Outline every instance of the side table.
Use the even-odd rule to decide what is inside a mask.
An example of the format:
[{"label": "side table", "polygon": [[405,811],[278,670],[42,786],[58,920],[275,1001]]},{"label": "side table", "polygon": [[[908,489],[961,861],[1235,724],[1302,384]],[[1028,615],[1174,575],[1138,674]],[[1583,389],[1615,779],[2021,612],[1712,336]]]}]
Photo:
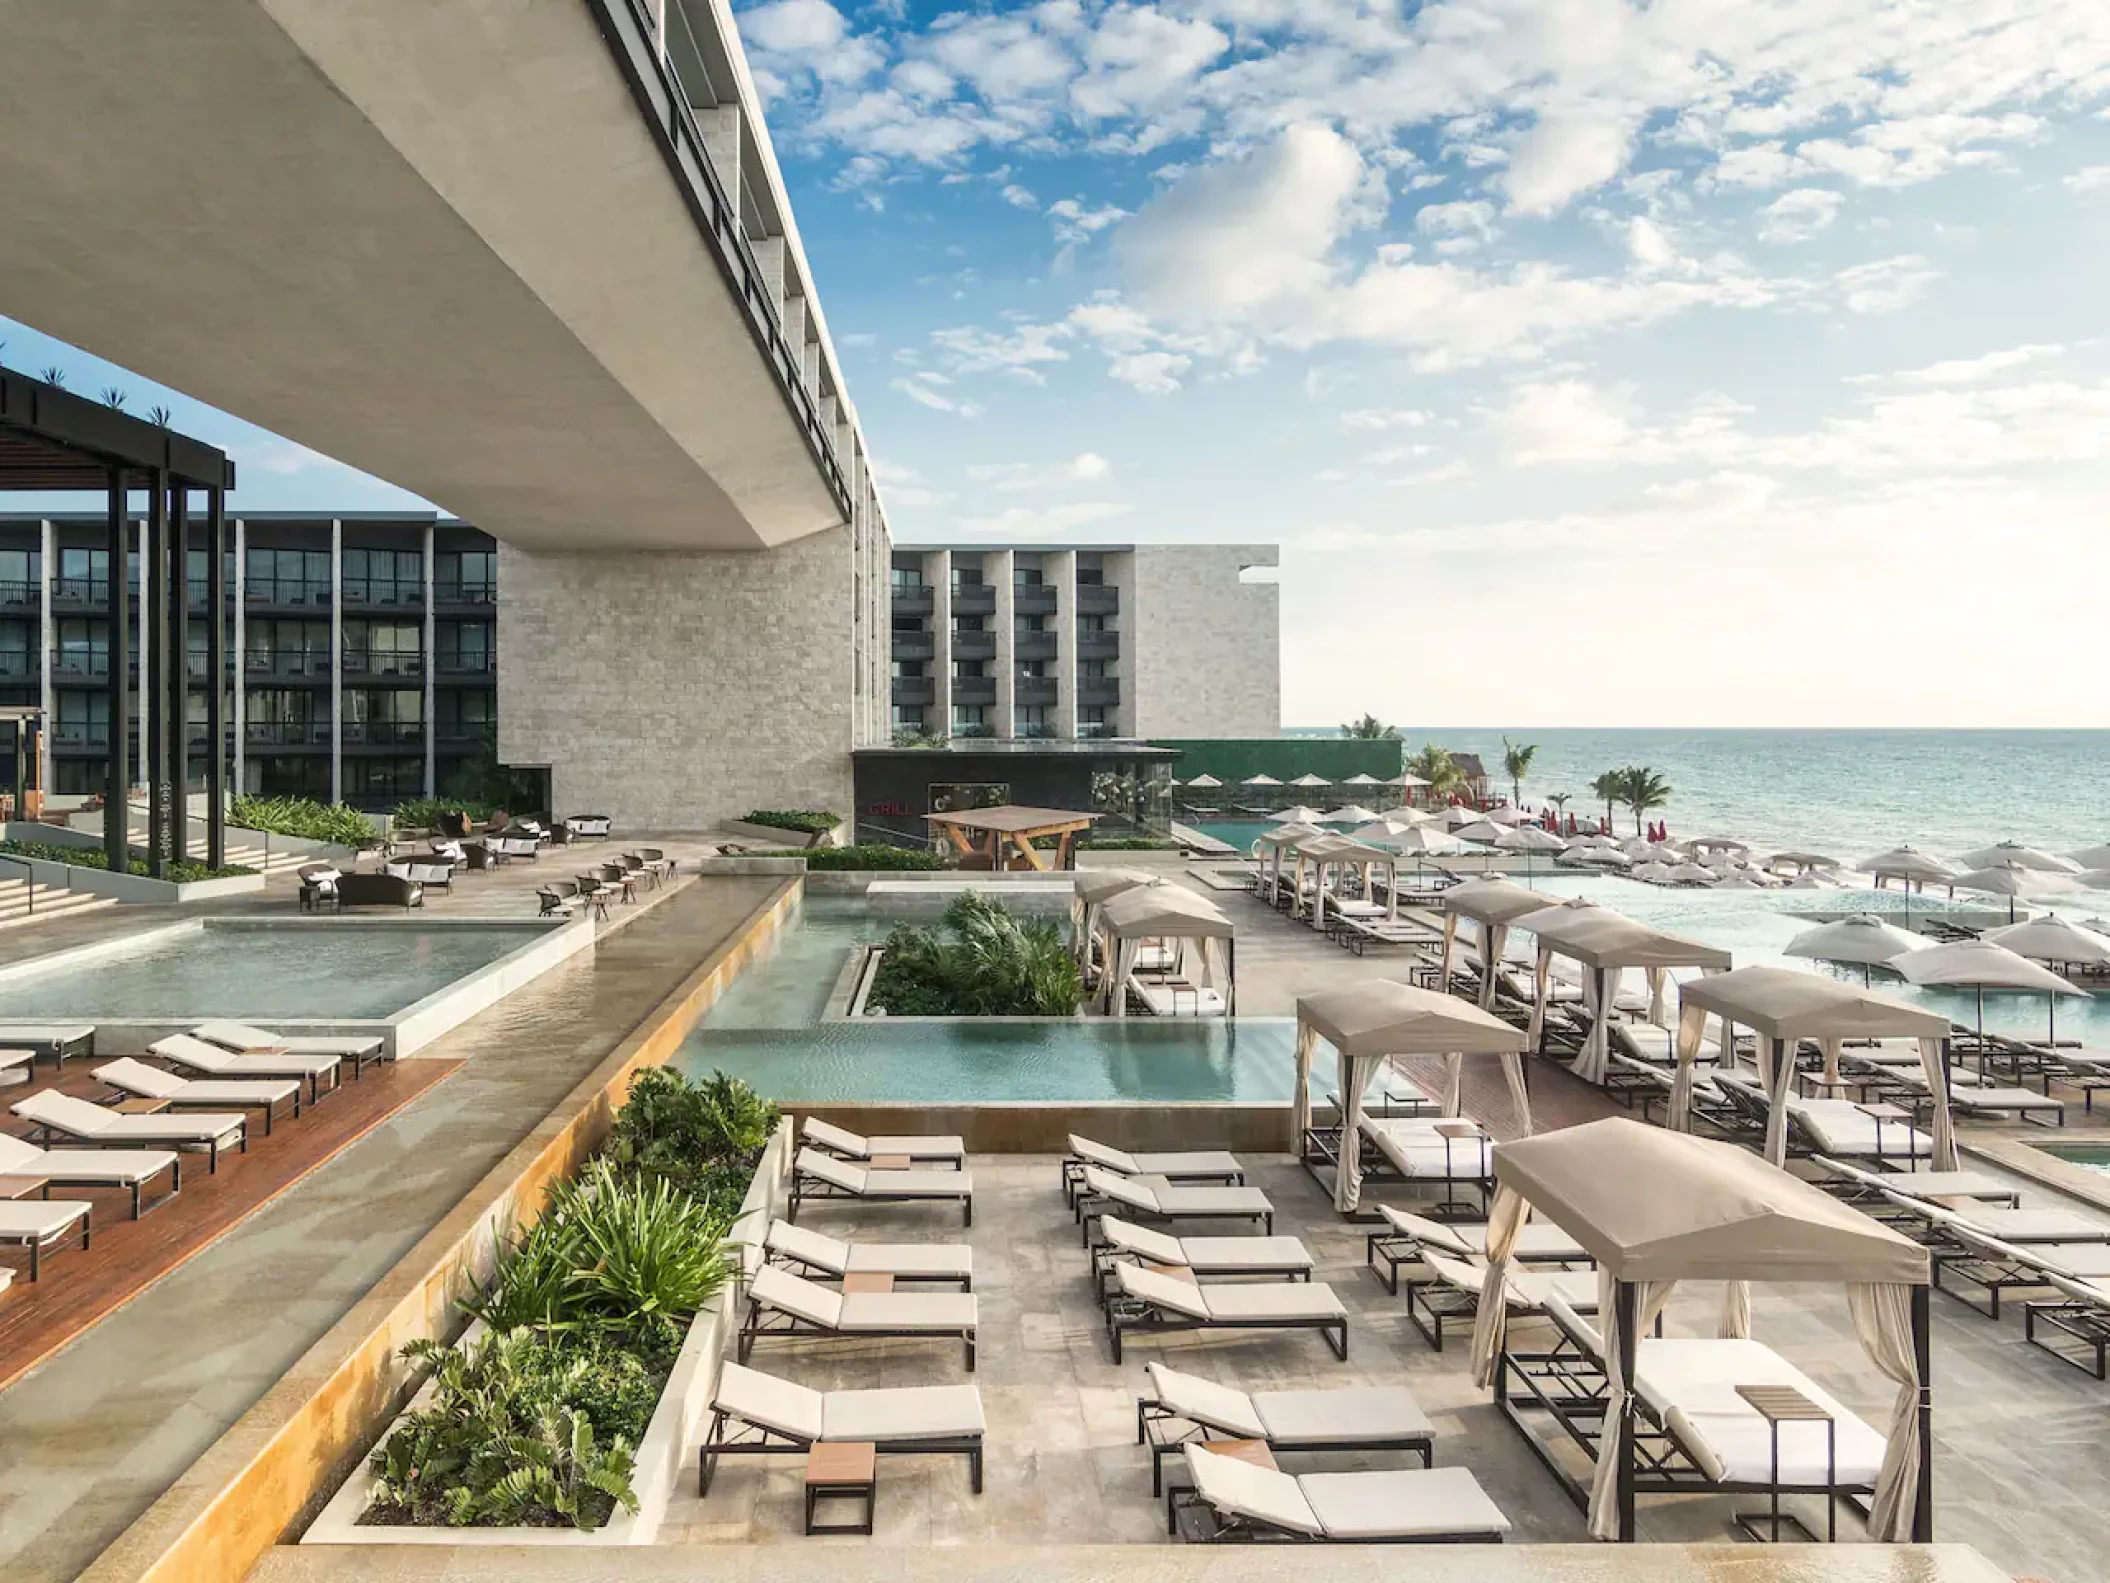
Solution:
[{"label": "side table", "polygon": [[1795,1515],[1782,1513],[1780,1502],[1780,1436],[1783,1423],[1821,1422],[1825,1425],[1827,1450],[1826,1461],[1827,1542],[1837,1541],[1836,1492],[1836,1423],[1830,1413],[1793,1387],[1776,1385],[1738,1385],[1734,1391],[1766,1421],[1770,1435],[1771,1467],[1770,1506],[1766,1515],[1770,1535],[1759,1532],[1760,1514],[1736,1514],[1734,1524],[1754,1542],[1780,1543],[1783,1522],[1800,1532],[1805,1542],[1816,1542],[1816,1536]]},{"label": "side table", "polygon": [[[814,1445],[808,1453],[805,1477],[804,1528],[805,1534],[873,1534],[876,1511],[876,1445],[869,1442],[824,1442]],[[817,1523],[816,1507],[822,1500],[858,1500],[862,1507],[862,1520],[848,1523]]]}]

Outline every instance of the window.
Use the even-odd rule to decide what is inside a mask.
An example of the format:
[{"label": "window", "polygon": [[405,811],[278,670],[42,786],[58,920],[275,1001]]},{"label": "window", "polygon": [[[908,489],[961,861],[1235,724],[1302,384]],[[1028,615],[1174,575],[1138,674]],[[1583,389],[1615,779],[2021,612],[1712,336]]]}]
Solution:
[{"label": "window", "polygon": [[984,667],[986,662],[978,660],[957,660],[953,661],[953,676],[955,680],[965,680],[984,679],[986,675]]},{"label": "window", "polygon": [[347,603],[390,605],[420,604],[423,598],[423,568],[421,551],[368,548],[345,548],[342,553],[343,597]]},{"label": "window", "polygon": [[1102,567],[1096,564],[1087,564],[1080,558],[1076,573],[1076,583],[1081,586],[1103,586],[1104,576]]},{"label": "window", "polygon": [[424,764],[422,758],[374,757],[345,760],[342,766],[343,794],[346,800],[360,806],[385,807],[410,797],[422,794],[424,787]]},{"label": "window", "polygon": [[925,619],[915,616],[897,615],[892,618],[892,631],[897,634],[922,635],[926,633]]},{"label": "window", "polygon": [[1014,614],[1014,636],[1037,635],[1046,631],[1045,617],[1037,614]]},{"label": "window", "polygon": [[895,704],[892,709],[892,729],[897,733],[913,733],[920,734],[926,729],[926,712],[922,705]]},{"label": "window", "polygon": [[1102,737],[1112,734],[1104,706],[1084,706],[1079,708],[1078,723],[1078,736],[1083,737]]},{"label": "window", "polygon": [[[53,736],[54,747],[81,748],[108,750],[109,699],[106,692],[61,690],[56,695],[57,718]],[[99,780],[95,789],[101,789]]]},{"label": "window", "polygon": [[251,791],[266,796],[311,797],[326,801],[331,795],[329,758],[325,755],[295,755],[291,756],[251,755],[246,762],[245,776]]},{"label": "window", "polygon": [[958,615],[953,618],[953,630],[955,635],[966,634],[979,634],[986,631],[986,618],[979,615]]},{"label": "window", "polygon": [[0,681],[15,682],[30,680],[35,677],[36,624],[23,620],[0,620]]},{"label": "window", "polygon": [[1107,676],[1107,661],[1094,659],[1079,661],[1079,680],[1104,680]]},{"label": "window", "polygon": [[314,689],[254,688],[247,693],[244,708],[246,740],[252,744],[270,746],[328,745],[330,738],[327,693]]},{"label": "window", "polygon": [[919,592],[926,586],[921,568],[895,566],[890,569],[890,581],[892,590],[897,593]]},{"label": "window", "polygon": [[287,619],[251,618],[245,622],[244,669],[250,676],[327,676],[330,671],[330,624],[326,621]]},{"label": "window", "polygon": [[1079,615],[1076,619],[1079,634],[1099,634],[1106,630],[1105,622],[1106,618],[1102,615]]},{"label": "window", "polygon": [[1039,680],[1047,678],[1046,662],[1041,660],[1024,660],[1017,663],[1017,673],[1020,679],[1029,680]]},{"label": "window", "polygon": [[440,742],[471,743],[481,742],[490,736],[496,720],[495,694],[488,691],[469,689],[447,689],[436,694],[435,738]]},{"label": "window", "polygon": [[60,553],[59,580],[53,591],[55,597],[77,601],[107,602],[109,595],[109,556],[107,550],[82,547],[62,547]]},{"label": "window", "polygon": [[35,609],[40,607],[41,551],[32,549],[0,549],[0,608],[20,608]]},{"label": "window", "polygon": [[891,675],[893,679],[924,679],[927,675],[927,661],[895,660],[891,662]]},{"label": "window", "polygon": [[1015,711],[1014,728],[1017,736],[1024,738],[1045,738],[1051,733],[1045,706],[1019,706]]},{"label": "window", "polygon": [[482,621],[441,621],[436,624],[437,667],[441,673],[470,674],[488,674],[495,669],[495,629],[493,623]]},{"label": "window", "polygon": [[436,602],[487,604],[495,601],[495,550],[441,551],[435,553],[435,584],[434,595]]},{"label": "window", "polygon": [[1043,586],[1043,573],[1038,565],[1014,564],[1014,588],[1036,587]]},{"label": "window", "polygon": [[68,618],[55,623],[58,646],[53,658],[54,676],[86,679],[107,677],[109,657],[108,626],[107,621],[82,618]]},{"label": "window", "polygon": [[248,551],[244,582],[246,601],[259,604],[328,606],[330,602],[330,555],[324,550],[284,549],[251,547]]},{"label": "window", "polygon": [[983,586],[983,575],[980,566],[963,566],[955,564],[950,573],[952,587],[955,591],[965,588],[979,588]]},{"label": "window", "polygon": [[417,676],[422,674],[422,628],[416,622],[346,621],[344,625],[344,665],[348,672],[381,675]]},{"label": "window", "polygon": [[422,742],[424,731],[423,691],[406,689],[362,688],[349,690],[344,695],[345,716],[341,729],[342,740],[348,743],[386,744]]},{"label": "window", "polygon": [[[980,736],[989,733],[985,718],[985,707],[981,705],[954,704],[952,714],[952,731],[955,736]],[[936,788],[933,788],[934,810],[938,811],[935,800]]]}]

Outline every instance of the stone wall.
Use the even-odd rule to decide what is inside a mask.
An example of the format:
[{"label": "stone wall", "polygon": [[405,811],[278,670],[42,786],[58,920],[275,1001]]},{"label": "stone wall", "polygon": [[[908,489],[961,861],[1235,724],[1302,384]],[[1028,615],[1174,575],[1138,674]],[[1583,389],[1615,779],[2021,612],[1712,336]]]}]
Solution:
[{"label": "stone wall", "polygon": [[1125,732],[1148,739],[1175,737],[1274,737],[1280,730],[1279,592],[1276,584],[1241,582],[1243,567],[1277,565],[1277,549],[1271,545],[1139,545],[1134,549],[1122,594],[1122,722]]},{"label": "stone wall", "polygon": [[695,831],[758,808],[825,808],[850,813],[853,726],[853,560],[848,528],[841,528],[755,553],[531,555],[501,544],[498,661],[500,756],[509,765],[550,767],[554,812],[608,812],[619,830]]}]

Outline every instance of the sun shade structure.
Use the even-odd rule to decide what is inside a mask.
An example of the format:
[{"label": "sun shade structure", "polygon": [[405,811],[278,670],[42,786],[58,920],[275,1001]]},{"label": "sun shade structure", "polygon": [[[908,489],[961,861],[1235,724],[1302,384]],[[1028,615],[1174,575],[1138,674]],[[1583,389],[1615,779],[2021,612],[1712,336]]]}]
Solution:
[{"label": "sun shade structure", "polygon": [[1924,946],[1928,941],[1870,914],[1858,914],[1797,933],[1782,950],[1784,955],[1863,966],[1865,985],[1867,968],[1873,966],[1889,967],[1897,956]]},{"label": "sun shade structure", "polygon": [[1287,784],[1293,787],[1306,788],[1312,788],[1330,786],[1332,782],[1309,771],[1290,780]]},{"label": "sun shade structure", "polygon": [[1375,786],[1387,784],[1377,778],[1366,773],[1357,773],[1346,778],[1337,784],[1345,786]]},{"label": "sun shade structure", "polygon": [[1297,1148],[1311,1157],[1311,1068],[1321,1039],[1333,1045],[1337,1053],[1342,1134],[1334,1188],[1335,1207],[1347,1214],[1359,1206],[1361,1182],[1359,1159],[1363,1093],[1383,1062],[1394,1055],[1441,1055],[1447,1059],[1449,1075],[1442,1114],[1458,1116],[1461,1067],[1466,1056],[1498,1056],[1502,1061],[1514,1104],[1528,1134],[1531,1114],[1521,1064],[1525,1041],[1522,1031],[1454,996],[1380,979],[1298,997],[1293,1118]]},{"label": "sun shade structure", "polygon": [[1108,956],[1111,966],[1105,977],[1103,1010],[1114,1017],[1126,1016],[1126,990],[1134,978],[1141,945],[1148,939],[1198,945],[1203,984],[1220,985],[1227,1015],[1235,1013],[1235,929],[1230,919],[1206,899],[1180,886],[1168,884],[1128,889],[1102,904],[1098,926],[1109,942]]},{"label": "sun shade structure", "polygon": [[2078,872],[2084,866],[2069,859],[2013,841],[2006,841],[1960,855],[1959,862],[1973,869],[1990,868],[2011,864],[2026,869],[2049,873],[2070,874]]},{"label": "sun shade structure", "polygon": [[1840,1047],[1848,1039],[1912,1038],[1918,1040],[1921,1066],[1933,1102],[1931,1123],[1935,1169],[1956,1170],[1957,1156],[1949,1105],[1949,1021],[1943,1014],[1831,978],[1785,968],[1758,965],[1704,978],[1682,986],[1669,1125],[1678,1131],[1690,1131],[1693,1071],[1710,1015],[1722,1023],[1720,1050],[1733,1050],[1736,1028],[1747,1028],[1759,1039],[1759,1075],[1770,1105],[1763,1154],[1775,1166],[1785,1163],[1788,1140],[1787,1108],[1798,1048],[1803,1041],[1815,1042],[1823,1052],[1827,1082],[1837,1082]]},{"label": "sun shade structure", "polygon": [[1924,986],[1973,988],[1976,992],[1978,1037],[1983,1040],[1984,993],[1988,989],[2046,993],[2051,1007],[2051,1033],[2055,1036],[2056,997],[2061,994],[2083,995],[2087,993],[2059,975],[2000,944],[1983,938],[1926,947],[1897,958],[1893,964],[1909,982]]},{"label": "sun shade structure", "polygon": [[1501,959],[1510,925],[1519,918],[1547,910],[1547,897],[1502,877],[1466,881],[1445,891],[1440,899],[1445,915],[1440,982],[1449,985],[1460,918],[1479,925],[1480,1007],[1489,1008],[1494,1002],[1495,966]]},{"label": "sun shade structure", "polygon": [[1299,860],[1310,858],[1316,863],[1312,899],[1312,920],[1314,927],[1324,928],[1329,898],[1327,880],[1328,870],[1360,869],[1364,902],[1370,900],[1373,872],[1382,866],[1387,876],[1389,917],[1396,919],[1399,887],[1397,881],[1398,854],[1390,849],[1362,842],[1350,836],[1321,837],[1299,849]]},{"label": "sun shade structure", "polygon": [[1106,902],[1131,889],[1164,883],[1159,877],[1141,870],[1122,868],[1082,870],[1075,877],[1071,908],[1073,951],[1081,967],[1089,965],[1092,944],[1100,911]]},{"label": "sun shade structure", "polygon": [[1074,839],[1101,816],[1088,812],[1005,805],[993,807],[927,814],[925,820],[948,837],[960,856],[986,859],[991,868],[1007,867],[1007,857],[1020,866],[1040,871],[1049,870],[1048,854],[1034,845],[1035,838],[1056,837],[1055,868],[1068,869],[1074,866]]},{"label": "sun shade structure", "polygon": [[1907,883],[1924,882],[1947,883],[1960,871],[1954,865],[1939,857],[1907,844],[1892,849],[1865,860],[1860,866],[1874,876],[1879,888],[1886,878],[1897,878]]},{"label": "sun shade structure", "polygon": [[1268,816],[1271,823],[1297,823],[1316,827],[1321,821],[1323,817],[1319,810],[1308,805],[1301,804],[1285,809]]},{"label": "sun shade structure", "polygon": [[1646,973],[1651,991],[1651,1021],[1661,1019],[1669,969],[1681,966],[1721,972],[1734,966],[1730,952],[1646,926],[1612,910],[1578,898],[1510,921],[1513,927],[1535,935],[1537,950],[1533,1011],[1530,1024],[1531,1048],[1541,1048],[1550,989],[1552,957],[1563,956],[1583,968],[1584,1004],[1592,1023],[1574,1067],[1576,1075],[1593,1084],[1602,1084],[1609,1066],[1609,1017],[1622,973],[1632,967]]},{"label": "sun shade structure", "polygon": [[1221,788],[1224,783],[1212,775],[1203,772],[1185,783],[1186,787],[1190,789],[1212,789]]},{"label": "sun shade structure", "polygon": [[1303,841],[1324,835],[1315,825],[1291,820],[1264,831],[1253,841],[1251,852],[1256,861],[1265,857],[1268,871],[1266,895],[1274,897],[1280,884],[1285,851],[1293,852]]},{"label": "sun shade structure", "polygon": [[1375,812],[1364,805],[1351,803],[1334,809],[1323,815],[1323,822],[1330,824],[1361,824],[1370,822],[1377,817]]},{"label": "sun shade structure", "polygon": [[1280,780],[1274,777],[1261,773],[1245,779],[1240,784],[1251,787],[1278,787],[1283,784]]},{"label": "sun shade structure", "polygon": [[1982,937],[2033,961],[2071,966],[2099,966],[2110,964],[2110,938],[2060,918],[2054,913],[2040,918],[1988,931]]},{"label": "sun shade structure", "polygon": [[[1926,1250],[1862,1213],[1736,1146],[1610,1117],[1497,1147],[1494,1152],[1498,1190],[1487,1232],[1489,1261],[1472,1342],[1475,1376],[1483,1386],[1493,1379],[1509,1306],[1501,1300],[1512,1253],[1528,1211],[1560,1227],[1597,1260],[1606,1388],[1588,1509],[1591,1534],[1630,1543],[1636,1536],[1635,1495],[1664,1485],[1636,1467],[1634,1393],[1639,1336],[1682,1280],[1844,1283],[1857,1334],[1878,1369],[1898,1386],[1868,1525],[1878,1541],[1926,1543],[1932,1539],[1930,1264]],[[1525,1428],[1506,1397],[1502,1409]]]}]

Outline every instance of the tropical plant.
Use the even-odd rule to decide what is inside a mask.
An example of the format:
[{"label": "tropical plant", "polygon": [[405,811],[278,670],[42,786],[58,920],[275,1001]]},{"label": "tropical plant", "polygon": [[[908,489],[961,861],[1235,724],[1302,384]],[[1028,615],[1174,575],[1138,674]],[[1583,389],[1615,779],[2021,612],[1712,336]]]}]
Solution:
[{"label": "tropical plant", "polygon": [[[62,846],[46,842],[11,840],[0,840],[0,855],[64,864],[79,868],[108,870],[106,850],[98,846]],[[192,883],[210,879],[244,876],[254,873],[253,869],[238,864],[214,868],[194,860],[169,858],[164,861],[162,878],[175,883]],[[132,848],[126,870],[134,876],[147,877],[152,873],[148,856],[140,849]]]},{"label": "tropical plant", "polygon": [[391,813],[396,827],[413,830],[438,830],[444,815],[459,814],[474,822],[488,818],[496,805],[475,800],[456,797],[439,796],[407,799],[397,804]]},{"label": "tropical plant", "polygon": [[531,776],[513,771],[499,759],[494,728],[486,732],[473,750],[462,757],[439,790],[454,807],[476,806],[487,814],[499,806],[518,811],[537,807],[541,789]]},{"label": "tropical plant", "polygon": [[752,810],[745,816],[746,823],[813,834],[824,834],[834,829],[842,821],[834,812],[823,810]]},{"label": "tropical plant", "polygon": [[1555,808],[1557,816],[1564,815],[1566,803],[1571,800],[1572,794],[1565,791],[1553,793],[1548,795],[1546,800]]},{"label": "tropical plant", "polygon": [[1623,800],[1622,778],[1623,772],[1615,769],[1604,772],[1594,778],[1591,783],[1591,789],[1594,796],[1603,802],[1605,808],[1604,826],[1607,831],[1611,828],[1614,807]]},{"label": "tropical plant", "polygon": [[1360,719],[1344,724],[1341,728],[1341,734],[1349,739],[1370,740],[1398,740],[1401,733],[1397,727],[1383,724],[1375,715],[1366,712]]},{"label": "tropical plant", "polygon": [[632,1334],[648,1342],[675,1346],[689,1322],[732,1278],[735,1270],[724,1240],[732,1217],[663,1179],[649,1180],[621,1175],[613,1161],[602,1159],[591,1164],[578,1180],[553,1187],[545,1214],[566,1224],[575,1241],[576,1263],[569,1276],[569,1310],[583,1323]]},{"label": "tropical plant", "polygon": [[1059,926],[1052,920],[1020,920],[1001,905],[971,891],[954,900],[936,931],[902,925],[890,935],[866,1001],[869,1007],[896,1015],[986,1016],[1068,1016],[1074,1013],[1084,993],[1078,968]]},{"label": "tropical plant", "polygon": [[1640,834],[1646,813],[1666,805],[1674,789],[1666,779],[1649,767],[1629,766],[1617,772],[1620,791],[1619,798],[1635,813],[1636,833]]},{"label": "tropical plant", "polygon": [[148,420],[160,428],[169,428],[173,418],[172,410],[166,406],[157,404],[148,410]]},{"label": "tropical plant", "polygon": [[719,1071],[697,1082],[664,1067],[639,1072],[611,1133],[607,1156],[622,1170],[643,1180],[664,1180],[730,1216],[738,1211],[748,1180],[779,1120],[778,1108],[741,1081]]},{"label": "tropical plant", "polygon": [[1521,808],[1521,782],[1528,774],[1537,750],[1537,745],[1512,743],[1505,734],[1503,738],[1503,760],[1505,771],[1512,781],[1513,804]]},{"label": "tropical plant", "polygon": [[757,857],[789,857],[803,859],[809,871],[933,871],[947,868],[947,860],[939,853],[878,842],[871,842],[836,848],[788,849],[765,849],[744,854]]},{"label": "tropical plant", "polygon": [[1461,795],[1469,789],[1469,782],[1447,749],[1428,743],[1418,752],[1407,757],[1406,768],[1408,773],[1427,783],[1427,795],[1432,801],[1453,795]]},{"label": "tropical plant", "polygon": [[228,822],[243,828],[324,841],[362,851],[380,844],[379,831],[364,814],[346,804],[330,805],[305,797],[270,797],[239,795],[229,803]]},{"label": "tropical plant", "polygon": [[40,373],[39,377],[43,382],[60,389],[64,389],[66,384],[66,375],[64,369],[57,365],[47,365]]},{"label": "tropical plant", "polygon": [[106,386],[100,391],[100,396],[104,403],[114,410],[123,411],[128,398],[127,393],[115,386]]}]

